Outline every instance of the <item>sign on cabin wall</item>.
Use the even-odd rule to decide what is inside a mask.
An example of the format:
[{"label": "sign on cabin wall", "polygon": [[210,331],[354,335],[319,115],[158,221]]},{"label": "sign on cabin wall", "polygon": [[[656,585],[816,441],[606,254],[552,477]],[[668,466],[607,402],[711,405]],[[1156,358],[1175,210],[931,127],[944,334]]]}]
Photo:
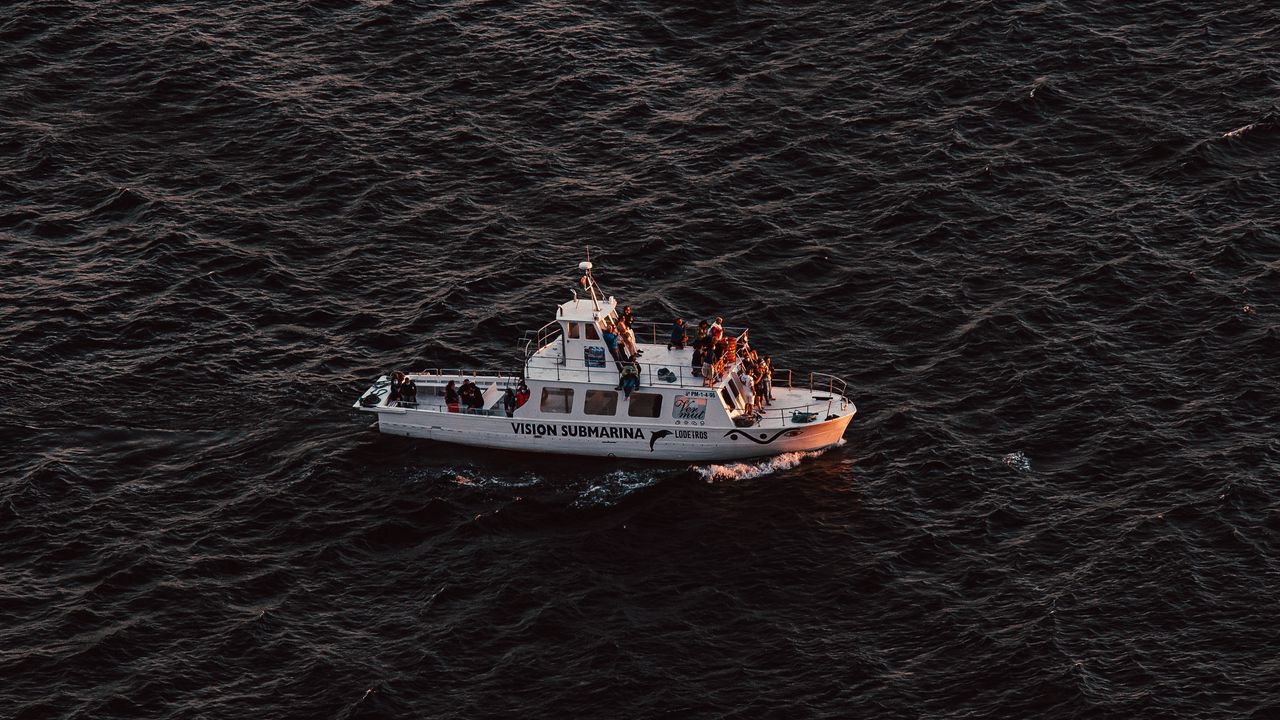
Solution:
[{"label": "sign on cabin wall", "polygon": [[584,365],[588,368],[603,368],[606,366],[605,361],[605,348],[601,346],[586,346],[583,348],[584,356]]},{"label": "sign on cabin wall", "polygon": [[692,397],[688,395],[676,395],[672,407],[672,417],[677,420],[695,422],[701,422],[705,421],[707,397]]}]

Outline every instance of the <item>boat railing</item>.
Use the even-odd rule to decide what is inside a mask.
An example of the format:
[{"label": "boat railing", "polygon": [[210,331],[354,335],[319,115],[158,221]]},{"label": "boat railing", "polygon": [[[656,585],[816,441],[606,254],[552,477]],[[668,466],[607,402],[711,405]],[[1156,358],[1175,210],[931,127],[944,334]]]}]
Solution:
[{"label": "boat railing", "polygon": [[427,401],[390,401],[387,406],[421,411],[499,417],[506,416],[505,410],[500,408],[471,408],[460,405],[452,410],[446,404],[433,397]]},{"label": "boat railing", "polygon": [[[637,343],[648,342],[655,345],[666,344],[670,338],[671,323],[645,322],[634,322],[633,327]],[[741,344],[749,328],[741,327],[724,327],[723,330],[726,336],[735,336]],[[687,322],[684,328],[690,339],[687,345],[692,343],[697,331],[697,324],[690,326]]]},{"label": "boat railing", "polygon": [[847,382],[843,379],[827,373],[813,372],[809,372],[809,389],[814,392],[820,392],[824,391],[831,395],[846,397]]},{"label": "boat railing", "polygon": [[[828,416],[837,409],[842,412],[848,409],[849,402],[845,393],[847,382],[841,378],[825,373],[809,372],[808,389],[813,393],[827,393],[823,395],[812,395],[812,400],[806,403],[777,407],[767,403],[762,406],[757,405],[751,415],[747,416],[751,421],[750,425],[766,424],[801,425],[823,419],[824,414]],[[774,370],[770,379],[772,386],[794,388],[793,373],[790,369]],[[744,416],[740,415],[734,419],[740,425]]]},{"label": "boat railing", "polygon": [[525,330],[522,336],[517,341],[517,348],[526,360],[559,337],[562,330],[559,321],[551,321],[536,330]]},{"label": "boat railing", "polygon": [[[603,366],[592,366],[574,357],[562,365],[557,358],[530,358],[526,365],[531,377],[534,371],[546,371],[553,374],[554,381],[614,382],[618,380],[620,372],[615,361],[609,358]],[[717,376],[712,384],[708,384],[706,378],[688,376],[682,367],[674,367],[668,363],[639,363],[630,363],[638,368],[642,386],[657,387],[671,387],[705,389],[719,387],[727,375],[728,371]],[[672,370],[671,381],[664,380],[658,371],[665,369]]]},{"label": "boat railing", "polygon": [[493,381],[514,386],[523,376],[521,371],[517,369],[449,369],[429,368],[423,370],[410,372],[406,374],[416,380],[423,377],[431,381],[457,378],[470,379],[474,381]]},{"label": "boat railing", "polygon": [[[835,408],[836,398],[782,407],[775,407],[767,404],[754,413],[755,424],[788,424],[801,425],[820,420],[825,419],[825,415],[831,413]],[[840,410],[846,409],[842,401]]]}]

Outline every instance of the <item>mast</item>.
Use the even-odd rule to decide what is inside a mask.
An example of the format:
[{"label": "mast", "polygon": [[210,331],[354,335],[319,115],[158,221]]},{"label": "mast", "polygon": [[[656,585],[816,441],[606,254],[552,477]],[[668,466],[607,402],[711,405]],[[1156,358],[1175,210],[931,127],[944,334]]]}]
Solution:
[{"label": "mast", "polygon": [[591,272],[593,266],[590,260],[590,251],[588,246],[587,251],[587,261],[580,263],[578,268],[584,272],[581,284],[589,290],[593,304],[594,311],[598,313],[600,309],[596,288]]}]

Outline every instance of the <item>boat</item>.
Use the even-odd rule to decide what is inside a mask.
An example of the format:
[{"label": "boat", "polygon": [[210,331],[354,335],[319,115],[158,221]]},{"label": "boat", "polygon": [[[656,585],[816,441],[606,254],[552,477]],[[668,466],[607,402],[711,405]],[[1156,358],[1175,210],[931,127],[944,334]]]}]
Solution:
[{"label": "boat", "polygon": [[[724,461],[827,448],[840,443],[857,409],[847,395],[847,381],[830,374],[773,369],[753,360],[747,328],[722,328],[724,351],[714,365],[693,366],[694,348],[671,343],[670,325],[631,322],[635,354],[610,348],[608,332],[619,323],[620,305],[597,286],[589,260],[578,265],[583,298],[575,287],[572,298],[557,306],[555,319],[536,330],[525,331],[517,342],[518,367],[506,370],[430,370],[382,375],[354,402],[353,409],[377,415],[377,430],[387,434],[487,448],[557,454],[680,461]],[[459,402],[451,392],[469,386],[469,402]],[[753,386],[764,397],[754,402]]]}]

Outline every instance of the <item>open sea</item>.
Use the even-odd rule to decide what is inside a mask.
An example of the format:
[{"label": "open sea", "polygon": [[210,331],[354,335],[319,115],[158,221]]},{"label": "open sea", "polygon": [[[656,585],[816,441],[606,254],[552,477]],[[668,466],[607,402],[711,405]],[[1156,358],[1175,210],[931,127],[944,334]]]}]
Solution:
[{"label": "open sea", "polygon": [[[1280,718],[1280,6],[1273,2],[996,0],[963,2],[324,0],[283,2],[12,0],[0,5],[0,718],[737,718],[1179,718]],[[724,317],[784,367],[843,375],[860,410],[840,447],[752,462],[689,466],[492,452],[380,435],[350,406],[375,377],[395,369],[516,367],[516,336],[551,320],[589,247],[599,282],[644,321]]]}]

